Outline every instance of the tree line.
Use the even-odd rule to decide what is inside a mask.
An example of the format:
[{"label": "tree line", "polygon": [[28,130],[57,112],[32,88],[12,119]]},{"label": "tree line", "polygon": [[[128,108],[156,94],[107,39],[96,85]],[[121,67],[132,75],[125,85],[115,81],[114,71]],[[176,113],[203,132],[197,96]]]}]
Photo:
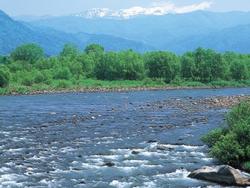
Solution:
[{"label": "tree line", "polygon": [[30,86],[43,83],[48,85],[55,80],[70,80],[74,83],[78,80],[89,78],[101,80],[142,80],[146,79],[161,80],[169,84],[174,82],[187,81],[200,82],[205,84],[214,81],[242,81],[250,79],[250,54],[240,54],[232,52],[219,53],[213,50],[200,48],[192,52],[188,52],[182,55],[177,55],[173,53],[164,51],[153,51],[142,54],[129,50],[117,52],[105,51],[103,47],[96,44],[92,44],[88,46],[82,51],[70,44],[66,44],[58,56],[46,56],[43,49],[39,46],[35,44],[26,44],[16,48],[10,55],[4,56],[0,56],[0,87],[8,87],[9,84],[13,84],[26,86]]}]

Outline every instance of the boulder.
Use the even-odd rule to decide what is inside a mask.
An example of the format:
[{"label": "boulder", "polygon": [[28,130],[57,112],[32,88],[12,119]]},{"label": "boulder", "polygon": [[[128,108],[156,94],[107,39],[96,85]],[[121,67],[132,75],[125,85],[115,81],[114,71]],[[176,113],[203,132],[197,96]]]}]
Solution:
[{"label": "boulder", "polygon": [[245,186],[250,186],[250,175],[242,172],[239,170],[233,168],[233,167],[226,165],[220,165],[222,166],[204,167],[202,168],[194,171],[191,173],[190,173],[188,177],[196,179],[209,181],[212,182],[226,185]]},{"label": "boulder", "polygon": [[140,153],[139,151],[132,150],[134,151],[130,152],[134,155],[136,155]]},{"label": "boulder", "polygon": [[103,164],[103,166],[111,167],[115,166],[115,163],[111,162],[105,162],[107,163]]}]

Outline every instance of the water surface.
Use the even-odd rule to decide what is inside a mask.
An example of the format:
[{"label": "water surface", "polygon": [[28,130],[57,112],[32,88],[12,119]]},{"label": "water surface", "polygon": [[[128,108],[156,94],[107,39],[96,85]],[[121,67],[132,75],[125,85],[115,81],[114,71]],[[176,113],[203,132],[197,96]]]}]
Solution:
[{"label": "water surface", "polygon": [[[213,184],[187,178],[189,172],[202,166],[216,164],[216,161],[207,156],[207,148],[200,140],[201,136],[224,122],[224,117],[227,109],[207,109],[198,107],[194,109],[187,109],[172,105],[166,105],[167,101],[185,101],[215,96],[229,96],[243,94],[250,94],[250,88],[243,88],[239,89],[220,89],[149,91],[118,93],[93,93],[63,94],[28,96],[8,96],[0,97],[0,187],[33,187],[37,188],[50,187],[109,187],[113,188],[130,187],[199,187],[214,186]],[[158,105],[165,101],[165,106]]]}]

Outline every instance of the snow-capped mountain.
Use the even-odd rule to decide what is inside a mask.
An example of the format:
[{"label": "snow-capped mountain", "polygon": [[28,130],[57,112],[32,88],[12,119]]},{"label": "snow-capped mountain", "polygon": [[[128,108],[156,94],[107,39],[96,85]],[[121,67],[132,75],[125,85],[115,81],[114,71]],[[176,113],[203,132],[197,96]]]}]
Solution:
[{"label": "snow-capped mountain", "polygon": [[85,12],[74,15],[75,16],[87,18],[91,19],[92,18],[111,18],[124,19],[128,19],[132,17],[144,15],[153,15],[158,16],[165,15],[170,13],[175,14],[179,14],[191,12],[199,10],[203,10],[208,8],[211,6],[211,2],[210,2],[204,1],[206,2],[179,7],[172,3],[167,3],[155,6],[149,7],[143,7],[137,6],[126,9],[113,10],[106,8],[96,8],[84,11]]}]

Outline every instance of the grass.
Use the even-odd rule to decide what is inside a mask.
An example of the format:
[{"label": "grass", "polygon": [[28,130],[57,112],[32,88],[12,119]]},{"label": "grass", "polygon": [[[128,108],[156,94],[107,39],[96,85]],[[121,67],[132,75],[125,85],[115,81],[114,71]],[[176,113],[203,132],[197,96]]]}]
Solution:
[{"label": "grass", "polygon": [[182,81],[171,82],[170,84],[166,84],[163,80],[152,80],[148,78],[140,81],[134,80],[122,80],[110,81],[90,79],[76,80],[53,80],[46,84],[42,83],[38,84],[33,84],[30,86],[25,86],[18,83],[12,83],[6,88],[0,88],[0,95],[19,94],[27,94],[36,92],[49,91],[53,92],[54,91],[60,91],[64,90],[73,91],[82,90],[101,89],[99,90],[106,89],[120,89],[143,88],[162,88],[181,87],[185,88],[189,87],[191,88],[195,87],[199,88],[210,87],[246,87],[250,86],[250,80],[238,82],[234,81],[219,81],[213,82],[206,84],[200,82]]}]

